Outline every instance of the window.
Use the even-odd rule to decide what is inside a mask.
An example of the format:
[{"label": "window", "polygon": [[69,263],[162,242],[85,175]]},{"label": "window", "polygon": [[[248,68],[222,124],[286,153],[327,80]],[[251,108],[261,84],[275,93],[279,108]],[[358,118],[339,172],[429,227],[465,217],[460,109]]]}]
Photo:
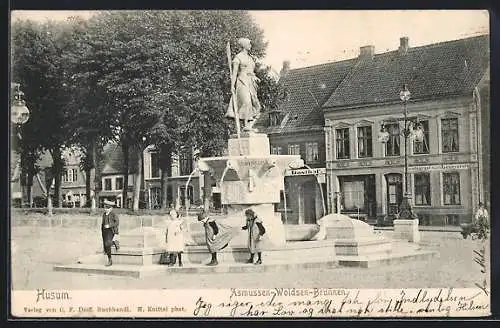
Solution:
[{"label": "window", "polygon": [[275,145],[271,146],[271,154],[276,155],[281,155],[282,153],[282,147],[280,146],[273,146]]},{"label": "window", "polygon": [[399,123],[392,123],[390,124],[385,124],[385,129],[386,127],[388,134],[389,132],[389,137],[386,143],[386,156],[399,156],[400,154],[400,130]]},{"label": "window", "polygon": [[349,129],[347,128],[344,128],[340,129],[336,129],[336,153],[337,151],[336,158],[339,159],[346,159],[350,158],[349,153],[349,147],[350,149],[349,140]]},{"label": "window", "polygon": [[[186,206],[186,190],[185,186],[183,186],[179,188],[180,196],[179,194],[180,201],[182,206]],[[193,188],[192,186],[188,186],[187,192],[187,196],[189,201],[189,204],[193,205]]]},{"label": "window", "polygon": [[193,161],[191,152],[189,151],[183,150],[185,151],[181,151],[179,162],[179,173],[181,176],[184,175],[190,175],[193,169]]},{"label": "window", "polygon": [[458,118],[449,118],[447,119],[442,119],[441,122],[442,147],[442,153],[451,152],[459,152],[458,133]]},{"label": "window", "polygon": [[342,195],[343,205],[343,209],[347,211],[358,210],[364,210],[364,181],[345,181],[343,184],[343,191]]},{"label": "window", "polygon": [[151,205],[153,209],[157,209],[161,207],[161,188],[156,187],[152,187],[154,188],[151,188]]},{"label": "window", "polygon": [[104,181],[104,190],[109,191],[107,190],[112,190],[112,182],[111,178],[105,178]]},{"label": "window", "polygon": [[454,172],[452,173],[443,173],[443,195],[444,205],[460,205],[460,178],[459,173]]},{"label": "window", "polygon": [[419,123],[423,125],[422,126],[424,131],[424,137],[422,141],[420,142],[414,140],[413,147],[413,153],[416,154],[428,154],[429,152],[429,126],[428,121],[422,121]]},{"label": "window", "polygon": [[358,130],[358,156],[359,158],[368,157],[372,157],[372,130],[371,126],[366,126],[362,127],[358,127],[357,132]]},{"label": "window", "polygon": [[306,143],[306,162],[309,163],[318,162],[319,160],[318,143],[314,142],[315,143]]},{"label": "window", "polygon": [[156,152],[152,152],[150,153],[151,159],[151,164],[150,162],[151,168],[151,178],[158,178],[160,177],[159,158],[159,154]]},{"label": "window", "polygon": [[118,190],[123,190],[123,178],[121,177],[117,177],[115,183],[115,189]]},{"label": "window", "polygon": [[270,113],[269,114],[269,126],[278,126],[280,123],[280,117],[279,112],[272,112]]},{"label": "window", "polygon": [[288,155],[300,155],[300,145],[298,144],[292,144],[288,145]]},{"label": "window", "polygon": [[427,173],[419,173],[414,175],[414,183],[415,205],[431,205],[430,192],[430,175]]},{"label": "window", "polygon": [[78,180],[78,173],[77,169],[67,169],[62,175],[62,182],[77,182]]}]

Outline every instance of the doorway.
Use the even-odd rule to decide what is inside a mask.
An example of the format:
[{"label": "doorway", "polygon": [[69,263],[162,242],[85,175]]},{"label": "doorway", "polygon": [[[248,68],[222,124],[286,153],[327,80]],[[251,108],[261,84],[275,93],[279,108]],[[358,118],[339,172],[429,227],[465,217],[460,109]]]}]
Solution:
[{"label": "doorway", "polygon": [[402,201],[403,194],[402,189],[402,174],[395,173],[385,174],[387,189],[387,215],[393,215],[399,213],[399,208]]},{"label": "doorway", "polygon": [[311,181],[308,181],[303,184],[304,210],[304,224],[312,224],[316,223],[316,181],[315,180]]}]

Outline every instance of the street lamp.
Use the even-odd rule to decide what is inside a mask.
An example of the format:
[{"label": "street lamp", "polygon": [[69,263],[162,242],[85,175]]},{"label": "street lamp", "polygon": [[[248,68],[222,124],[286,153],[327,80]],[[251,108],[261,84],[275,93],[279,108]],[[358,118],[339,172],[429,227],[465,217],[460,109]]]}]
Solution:
[{"label": "street lamp", "polygon": [[[18,127],[25,123],[29,120],[29,116],[30,112],[26,105],[24,100],[22,98],[25,94],[20,89],[20,83],[12,83],[10,88],[14,88],[13,99],[11,109],[11,122]],[[18,134],[18,137],[21,138],[20,134]]]},{"label": "street lamp", "polygon": [[[20,127],[28,121],[30,112],[25,103],[23,99],[24,94],[20,89],[20,83],[11,83],[11,91],[13,96],[11,106],[11,121],[14,126],[14,129],[17,139],[15,137],[13,141],[22,141],[22,137],[20,133]],[[12,157],[17,159],[15,160],[14,169],[11,176],[11,181],[16,180],[20,173],[21,159],[20,150],[17,146],[18,142],[14,142],[15,146],[12,150]]]},{"label": "street lamp", "polygon": [[[405,220],[411,220],[418,219],[417,215],[412,210],[410,199],[411,198],[408,186],[408,148],[407,150],[408,143],[408,139],[413,138],[415,141],[420,142],[424,140],[424,130],[423,125],[419,122],[418,117],[410,118],[408,115],[407,104],[411,97],[411,94],[405,83],[399,95],[403,105],[404,113],[404,117],[397,121],[403,121],[404,125],[401,134],[404,138],[404,194],[399,211],[398,219]],[[390,135],[383,123],[378,138],[380,142],[384,143],[388,142]]]}]

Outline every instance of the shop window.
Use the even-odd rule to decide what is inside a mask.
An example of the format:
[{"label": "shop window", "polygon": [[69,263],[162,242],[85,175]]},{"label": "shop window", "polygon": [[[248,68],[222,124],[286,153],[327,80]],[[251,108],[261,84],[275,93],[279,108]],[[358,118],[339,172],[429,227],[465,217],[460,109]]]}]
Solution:
[{"label": "shop window", "polygon": [[345,211],[362,210],[364,209],[364,181],[345,181],[343,184],[343,208]]},{"label": "shop window", "polygon": [[300,145],[298,144],[292,144],[288,145],[288,155],[300,155]]},{"label": "shop window", "polygon": [[443,199],[444,205],[460,205],[460,175],[456,171],[451,173],[443,173]]},{"label": "shop window", "polygon": [[159,178],[160,176],[160,170],[159,153],[157,152],[151,152],[150,155],[151,163],[150,161],[151,169],[151,178]]},{"label": "shop window", "polygon": [[111,178],[105,178],[104,181],[104,189],[105,191],[109,191],[112,190],[112,182]]},{"label": "shop window", "polygon": [[318,143],[314,142],[315,143],[306,143],[306,162],[309,163],[314,163],[319,161]]},{"label": "shop window", "polygon": [[446,119],[442,119],[441,122],[442,147],[442,153],[453,152],[457,152],[459,151],[458,119],[456,118],[448,118]]},{"label": "shop window", "polygon": [[349,129],[347,128],[343,128],[341,129],[336,129],[336,158],[339,159],[348,159],[350,158],[349,153],[350,155],[349,148],[350,150],[349,139]]},{"label": "shop window", "polygon": [[271,146],[271,154],[276,155],[282,155],[282,147],[280,146],[273,146],[275,145]]},{"label": "shop window", "polygon": [[389,134],[389,138],[385,144],[386,148],[386,156],[399,156],[400,154],[400,130],[399,123],[392,123],[388,124],[384,124],[386,129]]},{"label": "shop window", "polygon": [[429,152],[429,125],[428,121],[421,121],[420,124],[422,124],[423,130],[424,132],[422,141],[418,141],[414,140],[413,147],[413,153],[416,154],[428,154]]},{"label": "shop window", "polygon": [[121,177],[117,177],[115,181],[115,189],[118,190],[123,190],[123,178]]},{"label": "shop window", "polygon": [[357,131],[358,133],[357,137],[358,139],[358,157],[361,158],[368,157],[372,157],[372,130],[371,126],[365,126],[361,127],[358,127]]},{"label": "shop window", "polygon": [[421,173],[417,174],[414,174],[414,183],[415,205],[431,205],[430,188],[430,177],[429,173]]}]

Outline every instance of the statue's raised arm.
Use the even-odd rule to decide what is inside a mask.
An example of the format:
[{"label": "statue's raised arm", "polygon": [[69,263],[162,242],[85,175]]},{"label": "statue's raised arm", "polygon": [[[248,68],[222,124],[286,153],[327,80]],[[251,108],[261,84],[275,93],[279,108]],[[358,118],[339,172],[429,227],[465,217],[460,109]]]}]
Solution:
[{"label": "statue's raised arm", "polygon": [[234,118],[243,121],[243,131],[252,131],[253,124],[260,114],[261,106],[257,96],[257,83],[261,81],[255,74],[255,60],[249,53],[251,46],[251,41],[246,38],[241,38],[237,41],[241,49],[239,53],[232,58],[231,67],[231,88],[232,96],[227,110],[226,117]]}]

